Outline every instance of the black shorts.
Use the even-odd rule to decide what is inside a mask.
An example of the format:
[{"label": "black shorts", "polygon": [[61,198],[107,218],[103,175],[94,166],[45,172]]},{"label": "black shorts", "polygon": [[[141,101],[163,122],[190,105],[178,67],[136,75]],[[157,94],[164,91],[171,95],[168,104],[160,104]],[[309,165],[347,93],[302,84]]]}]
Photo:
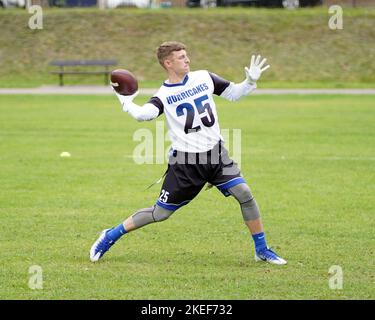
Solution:
[{"label": "black shorts", "polygon": [[245,182],[237,165],[229,156],[221,141],[212,149],[202,153],[189,153],[173,150],[169,158],[168,168],[166,173],[157,204],[165,209],[174,211],[190,202],[201,190],[207,182],[215,186],[226,196],[230,196],[228,189],[238,184]]}]

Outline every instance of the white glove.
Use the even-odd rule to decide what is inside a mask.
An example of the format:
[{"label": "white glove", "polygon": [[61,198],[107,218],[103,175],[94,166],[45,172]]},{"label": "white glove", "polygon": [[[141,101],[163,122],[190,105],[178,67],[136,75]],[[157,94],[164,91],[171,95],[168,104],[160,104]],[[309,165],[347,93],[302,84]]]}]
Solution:
[{"label": "white glove", "polygon": [[129,110],[129,106],[133,101],[138,94],[139,94],[139,90],[138,90],[132,95],[126,95],[128,96],[118,94],[114,89],[113,90],[118,98],[123,108],[123,111],[128,112]]},{"label": "white glove", "polygon": [[252,55],[251,59],[251,63],[249,68],[245,67],[245,72],[247,80],[250,84],[255,84],[256,82],[260,77],[262,73],[270,67],[270,65],[266,65],[266,66],[262,68],[262,67],[265,63],[267,59],[265,57],[260,63],[261,57],[262,56],[258,55],[255,60],[255,55]]}]

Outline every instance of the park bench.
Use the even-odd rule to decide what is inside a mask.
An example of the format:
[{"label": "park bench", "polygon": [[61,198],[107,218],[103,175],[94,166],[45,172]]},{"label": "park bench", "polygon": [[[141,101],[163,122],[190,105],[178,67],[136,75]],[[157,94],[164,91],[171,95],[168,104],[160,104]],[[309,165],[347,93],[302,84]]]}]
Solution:
[{"label": "park bench", "polygon": [[[64,75],[80,75],[85,74],[100,75],[104,75],[104,82],[106,86],[109,82],[109,76],[110,72],[109,67],[117,65],[117,60],[55,60],[49,64],[53,66],[59,67],[59,70],[50,73],[59,75],[59,82],[60,86],[64,86],[64,78],[63,80]],[[82,70],[82,67],[101,67],[101,69],[95,68],[95,70]],[[68,69],[70,70],[66,70],[67,67],[72,67]]]}]

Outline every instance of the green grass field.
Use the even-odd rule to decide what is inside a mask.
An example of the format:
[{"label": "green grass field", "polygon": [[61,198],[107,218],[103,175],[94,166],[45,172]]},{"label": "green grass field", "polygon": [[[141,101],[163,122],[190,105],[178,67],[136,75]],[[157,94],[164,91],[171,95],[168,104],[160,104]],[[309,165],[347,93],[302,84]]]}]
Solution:
[{"label": "green grass field", "polygon": [[[344,26],[342,30],[332,30],[327,26],[331,16],[326,7],[295,10],[248,8],[212,8],[208,10],[180,9],[141,10],[127,8],[112,10],[84,9],[43,9],[43,30],[32,30],[27,26],[31,15],[25,10],[0,10],[0,87],[36,87],[42,85],[58,85],[58,76],[49,73],[57,69],[48,65],[54,59],[118,59],[119,67],[134,71],[144,87],[157,87],[164,78],[155,57],[155,48],[164,41],[175,40],[184,42],[188,47],[193,69],[207,69],[233,81],[242,81],[244,77],[243,67],[249,63],[251,54],[260,54],[267,58],[272,67],[262,78],[262,87],[302,87],[306,88],[317,87],[375,87],[375,8],[344,8]],[[66,76],[66,84],[103,84],[102,76]]]},{"label": "green grass field", "polygon": [[[233,104],[217,99],[222,129],[242,129],[242,171],[260,206],[269,244],[288,260],[288,265],[281,267],[255,262],[253,258],[253,244],[243,223],[239,208],[234,198],[225,198],[216,190],[202,191],[197,198],[165,222],[148,226],[126,236],[96,265],[88,259],[89,248],[101,230],[116,224],[139,208],[152,205],[158,196],[160,184],[146,191],[146,187],[161,176],[166,165],[136,165],[130,156],[138,143],[131,138],[137,129],[148,128],[155,132],[155,122],[138,123],[122,112],[117,100],[111,96],[1,96],[0,105],[0,240],[1,246],[0,299],[375,299],[374,247],[375,165],[375,96],[252,96]],[[33,290],[28,287],[29,267],[39,265],[43,271],[43,290]],[[329,289],[329,267],[339,264],[343,271],[343,290]],[[61,151],[70,151],[72,158],[60,158]],[[139,97],[137,102],[144,102],[147,97]]]}]

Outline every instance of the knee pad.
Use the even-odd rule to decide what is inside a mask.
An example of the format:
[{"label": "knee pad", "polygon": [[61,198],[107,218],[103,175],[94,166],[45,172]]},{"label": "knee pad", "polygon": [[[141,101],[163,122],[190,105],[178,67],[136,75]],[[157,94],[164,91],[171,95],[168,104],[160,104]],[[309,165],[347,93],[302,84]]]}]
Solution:
[{"label": "knee pad", "polygon": [[240,183],[228,189],[228,191],[232,196],[236,198],[236,199],[240,204],[245,203],[252,200],[253,198],[249,186],[245,183]]},{"label": "knee pad", "polygon": [[150,207],[141,209],[132,215],[133,222],[136,227],[138,228],[146,225],[150,223],[163,221],[169,218],[169,217],[174,211],[167,210],[157,205]]},{"label": "knee pad", "polygon": [[245,221],[254,220],[258,219],[260,216],[259,209],[257,204],[250,190],[249,186],[245,183],[241,183],[239,184],[234,186],[228,189],[228,191],[239,203],[241,207],[242,214]]},{"label": "knee pad", "polygon": [[163,221],[167,219],[172,215],[174,211],[168,210],[163,208],[156,204],[154,207],[153,216],[154,221],[156,222]]},{"label": "knee pad", "polygon": [[155,222],[153,216],[154,206],[150,207],[141,209],[132,215],[132,219],[135,226],[137,228],[147,225],[147,224]]}]

